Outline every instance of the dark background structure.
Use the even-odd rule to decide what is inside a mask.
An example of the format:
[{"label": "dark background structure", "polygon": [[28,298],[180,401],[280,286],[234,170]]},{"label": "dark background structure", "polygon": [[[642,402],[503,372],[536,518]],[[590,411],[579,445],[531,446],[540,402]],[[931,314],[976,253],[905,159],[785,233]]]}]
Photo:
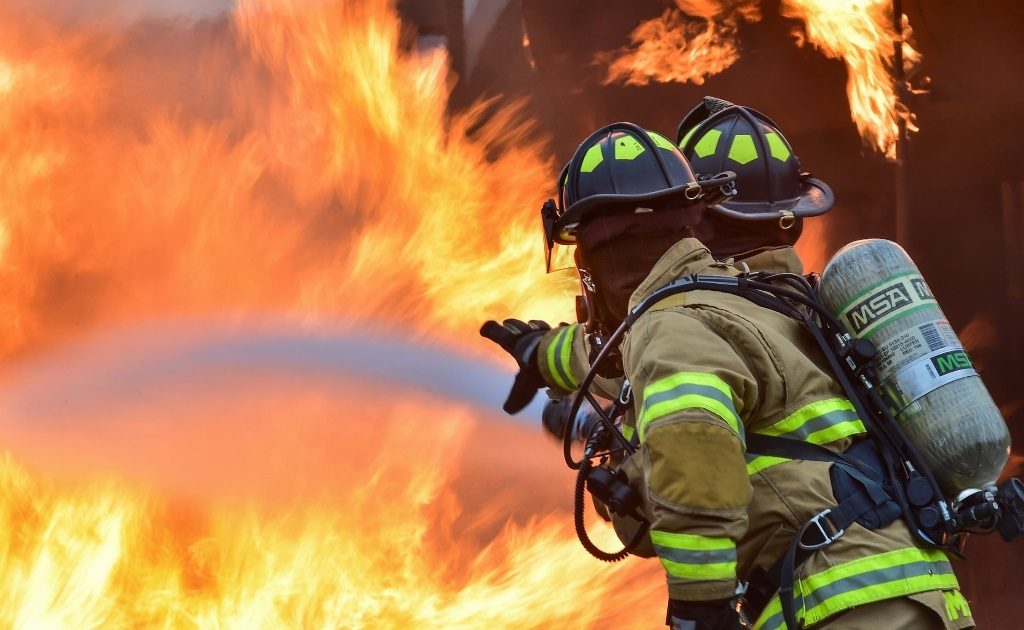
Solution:
[{"label": "dark background structure", "polygon": [[[630,31],[643,20],[659,15],[668,5],[656,0],[621,2],[578,0],[405,0],[398,3],[406,19],[417,27],[420,45],[446,45],[459,78],[453,96],[453,108],[463,107],[481,96],[525,97],[541,132],[550,136],[558,161],[566,161],[580,139],[602,123],[627,119],[672,136],[680,117],[704,95],[714,95],[754,107],[774,117],[808,168],[834,188],[838,204],[827,220],[827,252],[857,238],[896,236],[897,165],[863,145],[849,116],[844,62],[827,58],[811,46],[797,47],[792,32],[800,23],[780,16],[779,0],[764,0],[760,22],[739,26],[740,58],[731,68],[699,85],[604,86],[604,69],[593,62],[596,54],[626,46]],[[906,233],[902,241],[923,271],[954,327],[961,333],[1010,425],[1017,445],[1024,444],[1024,331],[1024,37],[1024,5],[1014,0],[983,0],[967,3],[945,0],[905,0],[902,5],[913,29],[913,44],[924,55],[917,77],[930,77],[929,92],[907,97],[920,129],[905,145]],[[1024,540],[1006,546],[995,535],[970,541],[967,560],[956,565],[981,628],[1015,628],[1024,614],[1024,598],[1017,597],[1024,578],[1017,574],[1024,565]]]}]

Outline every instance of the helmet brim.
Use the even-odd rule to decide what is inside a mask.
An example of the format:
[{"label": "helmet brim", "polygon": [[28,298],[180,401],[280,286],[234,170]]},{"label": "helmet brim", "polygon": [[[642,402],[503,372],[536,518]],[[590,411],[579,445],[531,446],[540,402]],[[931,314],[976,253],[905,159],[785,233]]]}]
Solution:
[{"label": "helmet brim", "polygon": [[615,194],[592,195],[581,200],[569,207],[556,221],[556,232],[562,232],[574,228],[586,215],[630,211],[634,211],[638,208],[646,208],[654,211],[670,208],[678,210],[692,208],[693,215],[692,224],[699,222],[703,209],[703,204],[696,203],[700,199],[688,196],[702,191],[691,183],[649,193],[631,195]]},{"label": "helmet brim", "polygon": [[827,212],[834,206],[834,195],[830,187],[824,182],[815,178],[805,177],[801,183],[801,197],[772,203],[727,201],[710,207],[712,211],[740,220],[774,220],[789,216],[800,218],[818,216]]}]

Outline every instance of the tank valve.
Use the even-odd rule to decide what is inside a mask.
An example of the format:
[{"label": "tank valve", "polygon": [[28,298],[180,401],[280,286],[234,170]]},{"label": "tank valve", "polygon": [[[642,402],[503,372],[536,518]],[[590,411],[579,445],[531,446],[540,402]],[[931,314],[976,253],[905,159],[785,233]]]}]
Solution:
[{"label": "tank valve", "polygon": [[996,500],[1001,508],[997,529],[1003,540],[1009,542],[1024,530],[1024,482],[1017,478],[1010,478],[1002,483],[997,489]]}]

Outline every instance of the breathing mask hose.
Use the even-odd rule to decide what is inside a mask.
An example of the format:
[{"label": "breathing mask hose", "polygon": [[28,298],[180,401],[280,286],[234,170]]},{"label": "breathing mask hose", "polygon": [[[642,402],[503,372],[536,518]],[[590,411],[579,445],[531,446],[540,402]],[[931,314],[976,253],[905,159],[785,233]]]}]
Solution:
[{"label": "breathing mask hose", "polygon": [[585,487],[587,476],[592,467],[589,459],[584,459],[579,467],[574,496],[574,524],[578,538],[582,546],[593,556],[602,561],[611,563],[620,561],[625,558],[637,547],[647,534],[649,523],[645,520],[640,521],[640,526],[633,536],[619,552],[610,553],[598,548],[590,538],[585,525]]},{"label": "breathing mask hose", "polygon": [[[578,388],[584,395],[576,396],[568,414],[568,418],[575,418],[579,412],[584,399],[591,399],[590,388],[598,373],[593,367],[604,361],[613,347],[617,346],[625,332],[635,321],[639,314],[630,313],[606,342],[593,362],[590,369]],[[598,412],[598,417],[602,425],[622,446],[627,456],[635,452],[635,448],[622,434],[614,424],[602,411],[600,405],[591,400],[592,404]],[[572,438],[571,431],[565,430],[563,434],[563,456],[566,464],[570,469],[579,470],[585,461],[589,461],[585,455],[579,462],[572,457]]]}]

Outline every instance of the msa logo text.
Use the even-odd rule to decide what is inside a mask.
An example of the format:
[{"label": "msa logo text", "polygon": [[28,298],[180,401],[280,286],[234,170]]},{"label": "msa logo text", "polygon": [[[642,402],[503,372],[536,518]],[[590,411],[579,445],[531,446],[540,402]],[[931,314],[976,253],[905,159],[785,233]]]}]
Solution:
[{"label": "msa logo text", "polygon": [[917,277],[910,280],[918,296],[923,300],[934,300],[934,298],[923,278]]},{"label": "msa logo text", "polygon": [[961,350],[955,350],[938,355],[932,358],[931,361],[939,376],[943,376],[949,373],[973,368],[973,364],[965,351]]},{"label": "msa logo text", "polygon": [[913,299],[903,282],[898,282],[881,289],[868,296],[863,300],[852,307],[849,313],[848,317],[853,333],[858,334],[886,315],[913,303]]}]

